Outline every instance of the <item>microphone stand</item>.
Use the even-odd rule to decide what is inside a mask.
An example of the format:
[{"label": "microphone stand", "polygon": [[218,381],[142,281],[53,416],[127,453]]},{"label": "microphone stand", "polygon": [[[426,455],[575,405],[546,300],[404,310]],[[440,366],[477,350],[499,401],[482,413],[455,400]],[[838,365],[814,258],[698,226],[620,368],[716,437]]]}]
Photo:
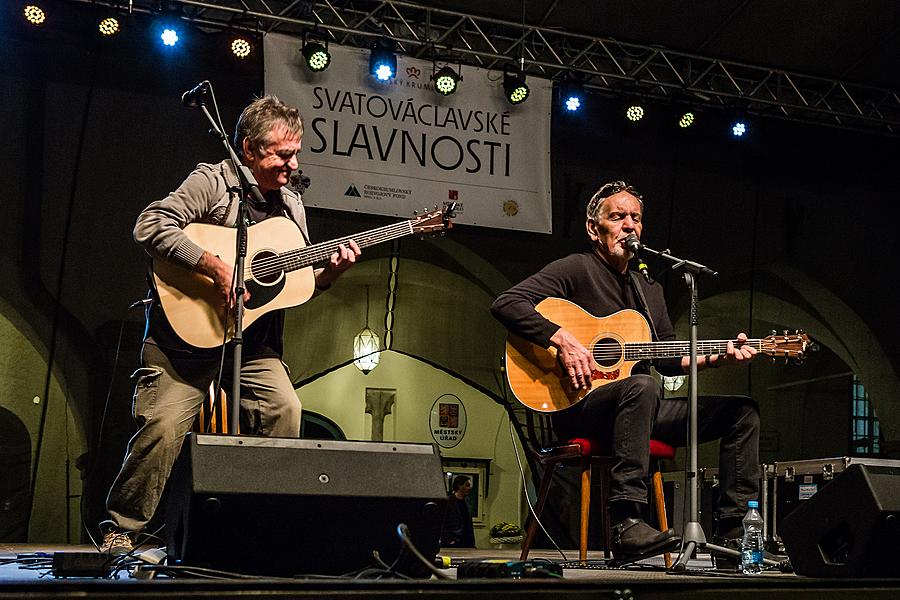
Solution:
[{"label": "microphone stand", "polygon": [[[731,557],[740,561],[741,553],[735,550],[707,542],[699,517],[698,440],[698,380],[697,355],[698,333],[698,294],[695,276],[699,274],[715,278],[719,276],[717,272],[701,264],[671,255],[668,250],[657,251],[641,244],[640,249],[672,262],[671,269],[683,269],[683,280],[689,289],[690,297],[689,389],[689,420],[688,467],[686,487],[689,506],[689,521],[684,525],[682,538],[683,544],[682,551],[672,569],[677,572],[684,572],[687,568],[687,563],[696,549],[706,549],[712,554]],[[781,566],[778,562],[764,558],[764,564],[771,566]]]},{"label": "microphone stand", "polygon": [[[208,110],[206,106],[205,96],[201,96],[196,102],[211,125],[210,134],[221,141],[235,168],[242,188],[238,206],[235,264],[235,278],[233,282],[235,298],[235,307],[233,343],[233,366],[232,389],[229,404],[229,433],[239,434],[240,425],[240,392],[243,328],[242,322],[244,305],[243,295],[245,291],[244,269],[247,250],[247,209],[246,200],[249,193],[262,204],[264,199],[255,178],[249,168],[241,163],[226,136]],[[225,328],[227,333],[227,322]]]}]

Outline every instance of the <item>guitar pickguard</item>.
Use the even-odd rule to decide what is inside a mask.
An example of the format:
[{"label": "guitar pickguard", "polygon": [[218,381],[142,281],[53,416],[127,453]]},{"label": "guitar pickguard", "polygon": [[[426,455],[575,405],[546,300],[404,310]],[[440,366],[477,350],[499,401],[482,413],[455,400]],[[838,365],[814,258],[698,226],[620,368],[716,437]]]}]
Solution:
[{"label": "guitar pickguard", "polygon": [[264,306],[277,297],[284,288],[286,279],[282,277],[274,285],[263,285],[253,280],[248,279],[245,283],[247,288],[251,295],[249,300],[245,303],[245,307],[249,309],[257,309]]}]

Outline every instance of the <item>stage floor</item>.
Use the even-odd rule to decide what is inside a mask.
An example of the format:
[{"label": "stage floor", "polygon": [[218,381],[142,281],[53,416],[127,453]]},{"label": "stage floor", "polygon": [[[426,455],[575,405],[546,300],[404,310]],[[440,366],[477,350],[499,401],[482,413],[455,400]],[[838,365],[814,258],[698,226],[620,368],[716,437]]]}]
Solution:
[{"label": "stage floor", "polygon": [[[392,598],[409,596],[477,600],[499,600],[509,598],[614,598],[618,600],[636,600],[646,598],[745,598],[766,596],[766,600],[781,598],[900,598],[900,580],[816,579],[775,571],[753,576],[726,573],[714,570],[709,556],[702,554],[690,561],[686,573],[666,572],[661,556],[631,566],[613,569],[605,567],[602,552],[589,552],[588,567],[574,567],[578,551],[566,551],[567,563],[557,551],[533,551],[529,559],[545,559],[563,565],[562,577],[514,579],[457,579],[457,568],[443,569],[446,581],[433,577],[427,580],[329,578],[325,579],[250,578],[238,579],[205,578],[198,576],[157,576],[151,579],[136,577],[133,570],[123,570],[111,579],[86,577],[55,577],[50,563],[55,552],[93,552],[92,546],[64,546],[0,544],[0,598],[111,598],[126,594],[128,598],[220,598],[253,595],[288,597]],[[442,554],[454,562],[483,559],[518,560],[518,550],[443,550]]]}]

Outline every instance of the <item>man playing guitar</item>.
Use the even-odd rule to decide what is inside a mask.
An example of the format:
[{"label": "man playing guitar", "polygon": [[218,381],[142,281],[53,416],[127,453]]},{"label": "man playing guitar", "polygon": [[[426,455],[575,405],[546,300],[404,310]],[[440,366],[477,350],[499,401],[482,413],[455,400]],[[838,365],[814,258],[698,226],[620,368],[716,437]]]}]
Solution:
[{"label": "man playing guitar", "polygon": [[[159,305],[160,291],[154,288],[153,301],[147,310],[147,329],[142,351],[142,368],[135,373],[134,413],[139,429],[129,442],[126,457],[106,501],[111,520],[104,523],[103,552],[129,552],[133,546],[133,536],[144,528],[153,515],[184,438],[192,426],[211,381],[218,377],[224,336],[204,347],[187,343],[173,329]],[[234,305],[233,264],[192,240],[183,229],[197,223],[233,228],[238,219],[239,180],[231,160],[215,164],[200,164],[170,195],[149,205],[138,217],[133,236],[155,260],[185,274],[191,274],[214,290],[214,317],[223,321]],[[285,187],[298,164],[303,126],[299,111],[268,95],[251,103],[242,113],[236,127],[234,145],[242,163],[248,167],[259,184],[265,203],[249,202],[249,224],[280,218],[302,239],[309,240],[304,209],[300,195]],[[241,433],[267,436],[298,437],[300,428],[301,406],[282,360],[284,310],[274,310],[261,316],[244,331],[241,373]],[[326,250],[325,267],[309,277],[309,291],[326,289],[360,256],[359,246],[351,239]],[[225,352],[224,389],[229,389],[230,353]],[[251,295],[245,292],[244,301],[251,301]]]},{"label": "man playing guitar", "polygon": [[[553,427],[559,438],[590,437],[608,440],[616,459],[611,470],[610,506],[613,525],[613,552],[618,559],[638,556],[657,548],[672,546],[674,531],[658,532],[641,519],[641,504],[646,504],[650,438],[676,446],[686,446],[688,403],[683,399],[665,399],[660,384],[649,374],[650,362],[638,362],[627,377],[615,378],[616,372],[604,371],[583,343],[570,331],[542,315],[534,306],[549,298],[566,299],[597,318],[628,309],[638,311],[649,323],[654,342],[675,339],[661,286],[627,269],[633,255],[626,243],[626,236],[641,236],[643,203],[639,192],[619,180],[600,187],[587,205],[586,228],[592,251],[573,254],[552,263],[497,297],[490,310],[512,333],[541,348],[555,349],[559,376],[577,400],[553,414]],[[721,491],[717,508],[717,537],[723,540],[739,538],[748,500],[757,499],[759,418],[757,403],[745,396],[699,398],[699,441],[721,439],[719,471]],[[757,352],[742,332],[719,353],[699,356],[698,369],[747,364]],[[688,372],[688,356],[653,359],[652,364],[661,374],[672,376]],[[602,385],[592,390],[594,380],[603,378]]]}]

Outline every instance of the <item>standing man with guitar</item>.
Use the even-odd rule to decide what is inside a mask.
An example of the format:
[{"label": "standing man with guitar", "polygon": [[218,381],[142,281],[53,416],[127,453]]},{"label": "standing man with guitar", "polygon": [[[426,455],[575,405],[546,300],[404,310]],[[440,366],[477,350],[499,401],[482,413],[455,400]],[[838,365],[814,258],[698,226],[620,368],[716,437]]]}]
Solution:
[{"label": "standing man with guitar", "polygon": [[[127,454],[106,502],[111,519],[103,523],[104,537],[101,552],[126,552],[132,550],[135,534],[143,529],[155,512],[185,435],[190,431],[210,383],[219,376],[223,347],[201,348],[187,344],[173,330],[159,306],[159,295],[154,287],[152,303],[148,307],[141,368],[135,374],[134,413],[139,429],[128,445]],[[200,246],[182,230],[192,222],[234,228],[238,218],[238,203],[241,187],[231,160],[213,164],[201,163],[173,193],[149,205],[138,217],[133,236],[155,260],[197,274],[197,280],[214,290],[219,316],[230,317],[236,302],[233,284],[233,256],[224,258]],[[287,217],[309,243],[305,213],[300,196],[285,187],[298,165],[303,125],[299,111],[268,95],[249,104],[238,119],[234,139],[235,151],[257,180],[265,202],[248,201],[249,223],[258,223],[272,217]],[[300,428],[301,406],[282,360],[284,310],[273,310],[258,319],[244,331],[241,373],[241,433],[267,436],[298,437]],[[314,272],[315,290],[326,290],[360,255],[359,246],[353,240],[336,246],[323,269]],[[229,380],[231,352],[225,352],[224,380]],[[244,301],[251,301],[251,295],[245,292]]]},{"label": "standing man with guitar", "polygon": [[[536,305],[548,298],[563,298],[598,318],[629,309],[638,311],[647,321],[654,341],[674,340],[675,336],[660,285],[627,269],[633,255],[625,240],[630,235],[641,237],[643,204],[640,193],[622,181],[604,184],[588,202],[586,227],[593,251],[569,255],[552,263],[499,296],[491,306],[492,314],[517,336],[531,344],[555,352],[555,372],[566,389],[567,400],[553,416],[553,427],[559,438],[592,437],[609,441],[616,460],[611,470],[610,506],[614,528],[612,553],[618,558],[630,558],[673,545],[674,531],[659,532],[641,520],[641,504],[646,504],[650,438],[679,447],[687,444],[688,403],[683,399],[665,399],[660,384],[650,374],[648,361],[637,362],[627,377],[598,365],[600,354],[588,350],[575,334],[536,311]],[[721,492],[717,509],[717,532],[722,541],[741,537],[741,522],[749,500],[758,498],[758,406],[747,396],[699,398],[699,441],[721,440],[719,469]],[[698,369],[747,364],[756,352],[742,332],[734,343],[729,341],[722,352],[698,357]],[[671,376],[685,374],[690,366],[688,356],[656,359],[651,362],[660,373]],[[548,404],[535,407],[544,411]],[[595,381],[602,385],[592,390]]]}]

